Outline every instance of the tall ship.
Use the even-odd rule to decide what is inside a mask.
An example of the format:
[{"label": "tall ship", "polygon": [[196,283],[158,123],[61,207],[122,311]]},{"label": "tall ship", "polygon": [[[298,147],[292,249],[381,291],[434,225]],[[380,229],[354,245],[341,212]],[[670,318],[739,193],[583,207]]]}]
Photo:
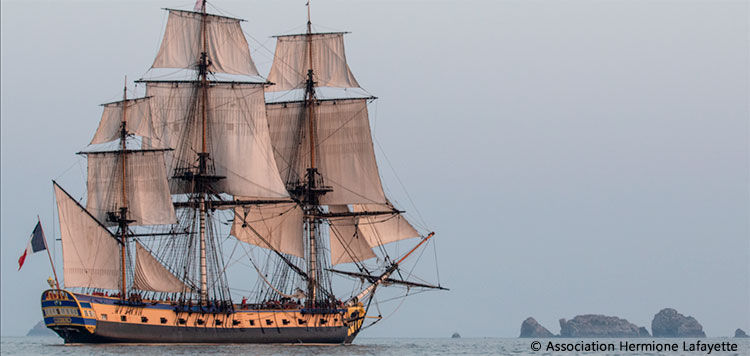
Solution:
[{"label": "tall ship", "polygon": [[[81,152],[88,164],[85,202],[77,200],[54,180],[62,248],[64,287],[55,281],[40,297],[44,323],[69,343],[351,343],[360,331],[381,318],[371,310],[376,293],[391,285],[420,290],[446,289],[418,278],[402,267],[422,254],[435,232],[419,233],[384,193],[375,156],[367,108],[374,97],[361,90],[346,61],[342,32],[313,32],[309,16],[304,33],[277,36],[273,63],[267,79],[258,74],[238,18],[207,13],[205,0],[191,10],[169,9],[164,36],[149,75],[135,82],[145,86],[145,97],[128,98],[127,81],[122,100],[104,104],[102,118],[89,146]],[[232,275],[227,270],[240,266],[243,273]]]}]

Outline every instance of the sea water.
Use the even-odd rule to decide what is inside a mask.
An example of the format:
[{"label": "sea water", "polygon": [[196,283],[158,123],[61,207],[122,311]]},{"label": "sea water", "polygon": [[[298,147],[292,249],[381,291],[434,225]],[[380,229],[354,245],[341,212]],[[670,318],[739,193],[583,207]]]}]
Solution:
[{"label": "sea water", "polygon": [[[725,338],[677,339],[642,338],[638,339],[528,339],[506,338],[374,338],[359,337],[353,345],[266,345],[244,344],[142,344],[64,345],[59,337],[2,337],[0,353],[4,355],[190,355],[372,355],[397,355],[401,356],[420,355],[620,355],[707,355],[707,352],[683,351],[683,343],[690,344],[699,340],[703,343],[733,343],[738,345],[738,352],[711,352],[710,355],[750,355],[750,339]],[[590,343],[594,342],[619,345],[621,341],[640,343],[677,343],[680,350],[667,352],[634,352],[617,350],[613,352],[558,352],[545,350],[549,343],[568,344]],[[537,340],[542,347],[540,351],[532,351],[532,344]]]}]

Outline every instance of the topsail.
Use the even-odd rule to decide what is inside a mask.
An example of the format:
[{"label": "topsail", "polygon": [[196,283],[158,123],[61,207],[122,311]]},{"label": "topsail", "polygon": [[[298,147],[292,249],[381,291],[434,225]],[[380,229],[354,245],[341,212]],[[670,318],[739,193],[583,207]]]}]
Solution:
[{"label": "topsail", "polygon": [[241,28],[239,19],[215,15],[206,15],[196,12],[177,10],[169,10],[169,17],[160,49],[152,66],[154,68],[173,68],[196,69],[202,52],[201,45],[201,22],[205,17],[206,25],[206,51],[210,71],[223,73],[253,76],[257,76],[258,72],[251,58],[248,45]]},{"label": "topsail", "polygon": [[[110,217],[110,213],[118,213],[123,201],[127,202],[128,216],[137,225],[148,225],[173,224],[177,220],[173,206],[166,177],[166,171],[163,151],[133,151],[123,154],[116,152],[88,153],[88,196],[86,208],[92,214],[101,222],[108,225],[117,225]],[[122,159],[125,159],[125,190],[119,188],[123,186],[121,169],[123,165]]]},{"label": "topsail", "polygon": [[[337,101],[321,101],[316,106],[315,148],[317,161],[317,168],[324,180],[325,184],[332,187],[332,191],[321,197],[321,203],[328,204],[380,203],[385,204],[385,199],[375,157],[367,110],[367,103],[365,99],[354,99]],[[268,104],[267,109],[270,131],[279,172],[286,182],[288,187],[305,181],[306,168],[310,165],[310,136],[306,115],[305,103],[301,102]]]},{"label": "topsail", "polygon": [[154,134],[153,129],[151,110],[151,104],[148,97],[146,97],[105,104],[99,126],[90,144],[99,144],[114,141],[120,138],[122,129],[123,109],[124,107],[127,113],[127,120],[125,130],[130,133],[146,138],[152,138]]},{"label": "topsail", "polygon": [[176,177],[188,170],[195,169],[197,152],[201,152],[203,133],[199,115],[202,100],[206,100],[206,121],[205,134],[211,162],[216,175],[225,178],[213,183],[215,191],[241,196],[260,198],[283,198],[289,196],[277,171],[267,125],[262,86],[249,84],[214,84],[203,99],[194,83],[158,83],[150,82],[147,86],[147,94],[152,97],[155,109],[153,110],[155,138],[159,145],[175,149],[168,162],[173,194],[192,192],[192,186]]},{"label": "topsail", "polygon": [[[272,67],[268,79],[275,84],[268,89],[272,91],[281,91],[304,87],[307,77],[308,69],[312,68],[318,86],[349,88],[360,87],[347,64],[344,48],[343,33],[318,33],[309,35],[305,34],[297,35],[277,36],[277,44]],[[312,55],[312,64],[309,62]]]}]

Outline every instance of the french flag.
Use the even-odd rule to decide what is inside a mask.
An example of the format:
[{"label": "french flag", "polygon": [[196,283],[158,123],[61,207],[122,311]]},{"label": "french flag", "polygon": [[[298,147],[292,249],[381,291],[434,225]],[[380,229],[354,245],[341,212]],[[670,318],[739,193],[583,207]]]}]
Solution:
[{"label": "french flag", "polygon": [[20,270],[24,263],[28,254],[38,252],[47,249],[46,241],[42,227],[40,222],[38,222],[31,235],[31,237],[27,247],[18,261]]}]

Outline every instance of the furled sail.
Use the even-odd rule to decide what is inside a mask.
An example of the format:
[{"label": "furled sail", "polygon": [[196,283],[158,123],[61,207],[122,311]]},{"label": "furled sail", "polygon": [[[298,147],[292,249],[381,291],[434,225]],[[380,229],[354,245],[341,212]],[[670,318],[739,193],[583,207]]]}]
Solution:
[{"label": "furled sail", "polygon": [[201,24],[204,17],[206,24],[206,50],[209,66],[209,71],[233,74],[257,76],[258,72],[251,58],[249,48],[238,19],[215,15],[203,14],[195,12],[170,9],[166,28],[159,52],[152,66],[154,68],[196,68],[200,58],[202,45],[201,30]]},{"label": "furled sail", "polygon": [[[360,216],[358,222],[359,233],[368,241],[369,245],[374,247],[397,241],[420,236],[411,224],[400,214],[392,215]],[[394,209],[389,203],[385,205],[371,204],[354,204],[351,209],[355,212],[382,212],[393,211]]]},{"label": "furled sail", "polygon": [[140,290],[144,290],[160,292],[167,292],[172,293],[189,291],[190,289],[171,272],[165,267],[144,247],[140,243],[136,242],[136,263],[133,288]]},{"label": "furled sail", "polygon": [[307,43],[312,43],[312,69],[317,86],[338,87],[360,87],[347,64],[344,48],[343,33],[317,33],[308,35],[304,34],[298,35],[278,36],[274,59],[268,80],[276,84],[268,88],[269,91],[280,91],[304,87],[310,65],[310,57]]},{"label": "furled sail", "polygon": [[[330,242],[331,264],[334,265],[342,263],[357,262],[376,257],[372,249],[368,242],[360,232],[357,226],[357,217],[341,217],[339,218],[329,219],[330,231]],[[346,205],[331,205],[328,210],[332,213],[345,213],[350,211]]]},{"label": "furled sail", "polygon": [[[373,203],[386,204],[375,157],[368,116],[366,99],[350,99],[352,100],[319,101],[315,108],[316,113],[315,152],[317,160],[316,167],[323,177],[325,185],[331,186],[334,190],[322,196],[320,200],[322,204],[338,205],[360,203],[368,204]],[[310,165],[310,151],[308,126],[303,102],[267,104],[268,123],[279,173],[289,186],[304,181],[306,170]]]},{"label": "furled sail", "polygon": [[[163,151],[147,151],[126,151],[125,203],[128,208],[128,219],[134,220],[136,225],[147,225],[170,224],[177,222],[169,190]],[[101,222],[107,224],[115,224],[107,219],[108,212],[119,213],[119,208],[123,206],[122,171],[122,153],[116,152],[108,152],[88,153],[88,177],[87,210]]]},{"label": "furled sail", "polygon": [[[261,85],[231,84],[214,84],[207,92],[207,150],[216,175],[225,177],[214,184],[213,190],[234,195],[258,198],[283,198],[289,196],[277,171],[268,130],[265,112],[263,89]],[[188,169],[196,166],[198,152],[202,152],[201,118],[199,114],[199,91],[195,84],[157,83],[147,84],[147,94],[153,97],[153,118],[157,141],[161,141],[161,145],[175,149],[173,157],[168,162],[170,173]],[[182,185],[174,179],[171,185],[173,194],[192,192],[192,187]]]},{"label": "furled sail", "polygon": [[272,248],[280,252],[304,258],[303,239],[303,211],[296,203],[282,203],[284,204],[265,205],[235,208],[235,215],[230,234],[240,240],[264,248]]},{"label": "furled sail", "polygon": [[58,209],[63,256],[65,287],[77,287],[111,289],[119,289],[121,281],[121,265],[118,261],[120,256],[120,246],[118,242],[110,232],[96,221],[88,212],[55,183],[54,186]]},{"label": "furled sail", "polygon": [[121,127],[123,116],[123,106],[126,106],[126,131],[133,134],[144,137],[149,138],[153,136],[153,128],[151,120],[151,110],[149,100],[147,97],[105,104],[100,123],[90,144],[99,144],[120,139],[121,135]]}]

